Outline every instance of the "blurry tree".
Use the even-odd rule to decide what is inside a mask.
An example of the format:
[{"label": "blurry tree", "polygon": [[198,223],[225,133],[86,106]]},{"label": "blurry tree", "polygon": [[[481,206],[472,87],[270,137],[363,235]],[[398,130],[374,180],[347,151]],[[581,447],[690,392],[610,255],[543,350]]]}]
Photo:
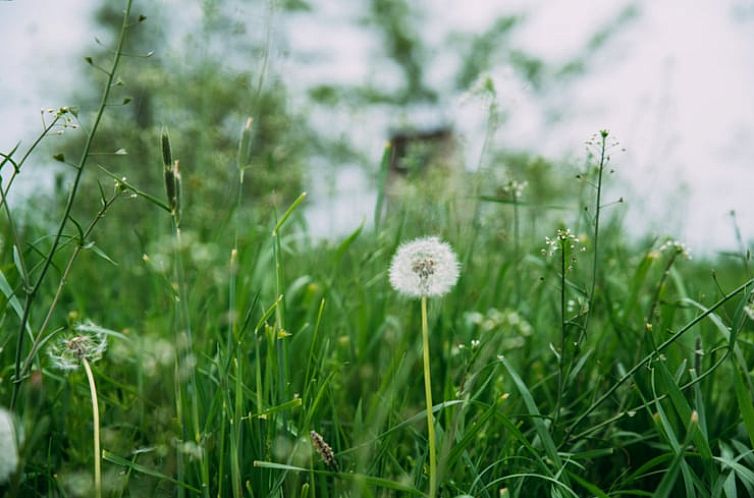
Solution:
[{"label": "blurry tree", "polygon": [[[285,85],[267,70],[270,38],[248,36],[246,25],[236,19],[238,3],[206,1],[202,5],[201,17],[191,26],[171,23],[170,14],[146,3],[136,4],[137,8],[145,9],[130,29],[118,83],[111,98],[112,106],[106,114],[96,139],[97,163],[162,199],[162,166],[159,147],[160,130],[164,127],[169,130],[175,158],[180,160],[184,186],[184,218],[187,226],[198,229],[216,226],[235,204],[238,190],[239,165],[245,168],[244,193],[246,200],[257,205],[278,205],[289,201],[301,192],[308,133],[302,120],[289,110]],[[96,21],[113,37],[122,16],[119,3],[103,2],[96,14]],[[115,212],[116,223],[129,226],[140,218],[155,215],[151,207],[141,202]],[[77,92],[85,108],[98,95],[100,80],[98,71],[87,71],[88,80]],[[252,139],[248,154],[239,155],[239,136],[249,116],[253,118]],[[109,55],[110,43],[103,39],[101,52],[85,59],[94,67]],[[61,147],[64,157],[74,156],[82,137],[76,136]],[[98,190],[89,175],[89,203],[97,202]],[[111,179],[100,172],[96,181],[111,183]],[[85,212],[91,212],[90,206],[83,203]]]},{"label": "blurry tree", "polygon": [[[243,2],[217,2],[209,0],[201,3],[200,12],[183,12],[174,20],[179,4],[156,4],[137,0],[117,80],[94,142],[92,156],[74,207],[73,218],[84,227],[100,206],[100,186],[111,191],[114,180],[101,167],[160,200],[165,198],[160,136],[163,127],[169,130],[174,159],[179,160],[183,183],[182,224],[189,241],[223,243],[218,237],[232,238],[235,230],[218,230],[233,223],[240,228],[240,237],[259,222],[270,223],[276,210],[283,209],[302,192],[311,134],[304,120],[290,109],[286,87],[269,68],[271,36],[262,31],[246,32],[252,22],[264,28],[272,14],[272,3],[257,2],[253,7],[262,14],[251,21],[237,10],[250,7]],[[143,199],[122,197],[107,214],[107,220],[99,226],[94,244],[119,265],[80,265],[76,271],[81,281],[112,282],[83,301],[65,294],[60,312],[73,308],[79,311],[108,309],[108,304],[118,300],[118,288],[130,285],[146,270],[141,256],[169,250],[170,216]],[[71,100],[78,102],[84,127],[89,123],[89,110],[96,107],[103,79],[99,66],[106,66],[122,16],[121,2],[102,1],[96,12],[99,51],[84,58],[82,83]],[[56,159],[67,164],[80,153],[85,134],[68,132],[52,151]],[[160,290],[147,287],[151,292],[127,295],[143,310],[160,309]],[[243,151],[239,151],[240,136],[249,117],[253,118],[250,145]],[[57,179],[56,202],[63,202],[70,176],[63,171]],[[209,250],[205,256],[215,261],[225,261],[227,254]],[[239,166],[244,170],[243,189],[239,189]],[[188,275],[211,280],[211,274]],[[117,321],[118,310],[111,310],[113,320]],[[239,192],[243,192],[243,201],[239,205]],[[127,324],[135,317],[123,317]],[[302,8],[294,2],[290,8]]]},{"label": "blurry tree", "polygon": [[[557,91],[588,71],[598,58],[609,41],[639,15],[638,7],[630,2],[603,25],[596,27],[584,46],[577,50],[565,62],[551,63],[518,46],[515,38],[516,30],[526,22],[525,15],[505,15],[493,20],[484,32],[453,32],[439,45],[430,47],[421,34],[426,12],[421,8],[432,3],[413,3],[406,0],[371,0],[364,3],[364,25],[375,29],[383,44],[383,56],[394,62],[402,77],[402,84],[391,90],[380,86],[379,77],[354,85],[315,84],[308,91],[313,101],[321,105],[335,107],[344,104],[359,108],[374,106],[394,115],[393,126],[400,125],[391,138],[403,138],[407,135],[420,137],[416,147],[403,143],[400,147],[410,155],[413,149],[426,156],[426,137],[452,133],[452,123],[440,122],[433,124],[422,123],[421,129],[411,129],[411,114],[413,109],[438,108],[437,116],[443,116],[442,108],[459,93],[476,94],[489,103],[489,139],[485,146],[485,159],[477,166],[509,170],[508,175],[521,180],[538,181],[547,162],[530,155],[528,151],[505,151],[492,138],[496,129],[502,125],[507,117],[506,96],[496,89],[488,75],[501,68],[508,68],[519,82],[546,102],[548,94]],[[434,85],[425,78],[432,66],[439,64],[457,65],[457,70],[451,83]],[[557,119],[562,109],[545,109],[548,118]],[[409,123],[399,123],[407,114]],[[550,194],[558,189],[549,187]],[[495,172],[494,177],[503,177]]]}]

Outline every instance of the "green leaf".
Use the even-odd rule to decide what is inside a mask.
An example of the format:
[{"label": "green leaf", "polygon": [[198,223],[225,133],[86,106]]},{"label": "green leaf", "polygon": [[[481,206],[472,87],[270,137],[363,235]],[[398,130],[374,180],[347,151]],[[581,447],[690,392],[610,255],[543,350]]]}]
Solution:
[{"label": "green leaf", "polygon": [[754,446],[754,405],[752,401],[752,398],[736,362],[731,358],[733,365],[736,397],[738,402],[740,413],[753,448]]},{"label": "green leaf", "polygon": [[303,191],[299,196],[290,206],[285,212],[276,225],[273,231],[273,236],[276,236],[283,225],[292,214],[299,205],[303,202],[306,197],[307,193]]},{"label": "green leaf", "polygon": [[577,473],[568,472],[571,478],[572,478],[589,492],[598,498],[609,498],[609,495],[597,487],[597,486],[581,477]]},{"label": "green leaf", "polygon": [[547,456],[555,465],[559,469],[563,467],[562,462],[550,433],[544,422],[531,394],[523,381],[518,375],[511,365],[503,355],[499,355],[498,358],[503,364],[508,371],[521,395],[528,412],[531,417],[537,433],[541,440]]},{"label": "green leaf", "polygon": [[[0,291],[4,294],[10,305],[21,321],[23,318],[24,311],[21,304],[2,271],[0,271]],[[27,321],[26,328],[27,332],[31,335],[31,330]]]},{"label": "green leaf", "polygon": [[117,455],[111,453],[104,449],[101,456],[105,460],[120,466],[126,467],[136,472],[170,482],[176,485],[192,491],[198,494],[201,492],[199,489],[154,470],[148,468],[131,461],[125,459]]},{"label": "green leaf", "polygon": [[108,262],[114,266],[119,266],[118,263],[111,258],[101,249],[92,242],[89,244],[87,244],[86,248],[91,250],[98,256]]},{"label": "green leaf", "polygon": [[255,467],[297,472],[312,473],[320,475],[332,476],[341,479],[351,481],[358,481],[368,485],[404,492],[419,496],[425,496],[424,493],[413,487],[407,486],[395,481],[382,478],[369,476],[361,474],[315,470],[284,464],[272,462],[255,460],[252,465]]},{"label": "green leaf", "polygon": [[336,253],[336,260],[339,262],[353,242],[358,238],[362,231],[365,224],[362,222],[357,229],[348,236],[338,247]]}]

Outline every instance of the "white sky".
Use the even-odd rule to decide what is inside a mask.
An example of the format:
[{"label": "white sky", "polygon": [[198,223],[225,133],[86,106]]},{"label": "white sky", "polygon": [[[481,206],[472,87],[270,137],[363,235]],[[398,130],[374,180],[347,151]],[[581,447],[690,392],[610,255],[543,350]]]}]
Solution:
[{"label": "white sky", "polygon": [[[503,59],[491,73],[509,118],[495,137],[504,146],[538,151],[551,157],[577,157],[583,153],[583,141],[600,128],[609,128],[627,149],[613,164],[618,172],[613,193],[626,197],[630,225],[636,230],[678,235],[698,251],[733,247],[733,233],[727,213],[735,208],[745,238],[754,237],[754,0],[703,2],[641,0],[634,3],[640,13],[593,58],[587,74],[544,96],[536,94],[508,70]],[[468,163],[474,163],[484,134],[484,117],[479,104],[450,94],[451,78],[460,61],[444,47],[453,32],[473,33],[487,29],[499,14],[525,14],[525,21],[513,31],[512,44],[549,62],[564,62],[578,53],[593,33],[630,3],[589,0],[517,0],[505,2],[482,0],[422,0],[414,3],[424,10],[422,34],[431,50],[427,63],[428,84],[448,95],[438,107],[408,110],[395,117],[381,111],[311,108],[311,123],[350,138],[377,160],[388,129],[402,123],[430,123],[439,119],[453,124],[466,141]],[[66,105],[84,65],[83,58],[95,35],[90,19],[93,0],[16,0],[0,3],[0,150],[6,151],[20,140],[28,141],[39,128],[39,108]],[[316,14],[298,14],[276,19],[276,42],[282,45],[272,66],[293,89],[293,105],[308,106],[303,93],[310,83],[362,84],[372,80],[385,89],[399,86],[400,75],[390,62],[373,57],[381,52],[380,40],[356,21],[365,16],[364,0],[319,0]],[[333,187],[319,184],[314,190],[340,192],[338,201],[322,199],[313,206],[315,224],[332,217],[322,229],[342,232],[371,217],[367,203],[359,202],[369,191],[369,181],[348,167]],[[137,0],[136,6],[173,10],[186,2],[159,0],[143,5]],[[30,172],[25,180],[33,184],[50,180]],[[560,113],[557,122],[545,120],[550,110]]]}]

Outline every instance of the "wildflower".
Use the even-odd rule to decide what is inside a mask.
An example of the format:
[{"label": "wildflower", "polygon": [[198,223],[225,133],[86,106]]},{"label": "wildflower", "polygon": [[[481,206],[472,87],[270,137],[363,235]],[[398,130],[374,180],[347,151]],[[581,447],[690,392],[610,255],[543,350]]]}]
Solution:
[{"label": "wildflower", "polygon": [[13,420],[11,414],[4,409],[0,409],[0,447],[3,451],[0,451],[0,484],[7,482],[14,473],[18,465],[18,457],[16,437]]},{"label": "wildflower", "polygon": [[63,339],[51,347],[48,353],[50,358],[58,369],[69,371],[77,370],[81,364],[81,360],[85,359],[90,362],[95,362],[101,358],[107,347],[107,341],[105,333],[99,329],[90,322],[86,322],[77,325],[75,328],[79,335]]},{"label": "wildflower", "polygon": [[524,191],[528,186],[528,181],[508,180],[502,188],[503,193],[507,194],[511,196],[515,199],[519,199],[523,196]]},{"label": "wildflower", "polygon": [[310,435],[313,447],[320,456],[326,465],[334,470],[338,471],[338,466],[332,449],[323,438],[320,434],[313,430],[311,430]]},{"label": "wildflower", "polygon": [[429,498],[435,498],[437,489],[436,439],[433,420],[429,348],[429,332],[427,306],[427,298],[445,295],[458,281],[460,266],[455,254],[449,245],[434,236],[416,239],[402,245],[393,258],[389,272],[390,283],[397,291],[408,296],[421,298],[422,330],[422,345],[424,365],[426,408],[428,427],[429,457]]},{"label": "wildflower", "polygon": [[435,236],[413,240],[400,246],[392,261],[389,272],[390,283],[399,292],[410,297],[432,297],[444,295],[454,286],[459,277],[460,265],[455,254],[450,246]]},{"label": "wildflower", "polygon": [[573,250],[577,250],[581,252],[585,252],[586,248],[583,244],[582,238],[575,235],[567,228],[562,229],[558,229],[554,238],[545,237],[545,243],[546,247],[541,251],[543,256],[551,256],[560,249],[561,244]]},{"label": "wildflower", "polygon": [[665,242],[659,247],[659,251],[662,252],[668,251],[668,252],[677,254],[683,257],[688,260],[692,259],[691,258],[691,251],[686,244],[676,240],[670,239]]}]

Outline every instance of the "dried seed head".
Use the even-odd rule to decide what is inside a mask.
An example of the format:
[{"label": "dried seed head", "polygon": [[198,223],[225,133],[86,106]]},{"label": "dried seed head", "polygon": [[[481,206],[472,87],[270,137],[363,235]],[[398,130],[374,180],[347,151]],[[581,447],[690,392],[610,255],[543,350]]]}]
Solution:
[{"label": "dried seed head", "polygon": [[338,466],[332,448],[327,444],[320,434],[313,430],[311,430],[310,435],[313,447],[320,456],[325,464],[333,470],[338,471]]},{"label": "dried seed head", "polygon": [[447,293],[457,282],[460,272],[460,265],[454,252],[448,244],[433,236],[433,237],[420,238],[401,245],[393,258],[389,271],[390,284],[399,292],[410,297],[424,297],[441,296]]}]

